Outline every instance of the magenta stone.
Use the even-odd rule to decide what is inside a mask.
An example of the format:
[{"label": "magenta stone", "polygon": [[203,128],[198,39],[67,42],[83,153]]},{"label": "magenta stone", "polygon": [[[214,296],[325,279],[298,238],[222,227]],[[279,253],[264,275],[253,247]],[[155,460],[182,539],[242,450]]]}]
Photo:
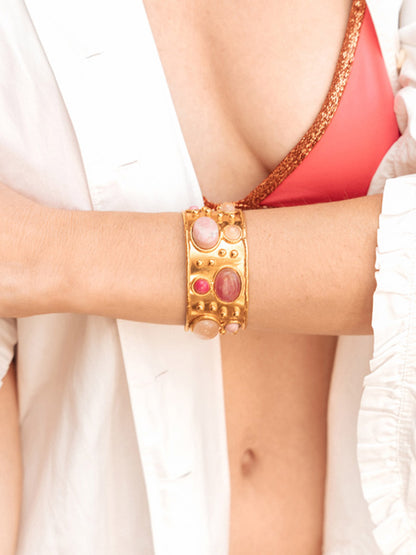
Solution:
[{"label": "magenta stone", "polygon": [[212,219],[206,216],[202,216],[197,219],[194,223],[192,227],[192,236],[193,240],[197,247],[204,249],[210,249],[214,247],[218,242],[219,238],[219,231],[217,223]]},{"label": "magenta stone", "polygon": [[193,286],[194,290],[197,294],[203,295],[207,293],[210,289],[210,285],[208,281],[206,279],[200,278],[195,281],[195,282]]},{"label": "magenta stone", "polygon": [[219,271],[215,279],[214,286],[215,292],[219,299],[225,302],[232,302],[237,299],[240,294],[241,290],[241,280],[239,274],[234,270],[230,268],[224,268]]}]

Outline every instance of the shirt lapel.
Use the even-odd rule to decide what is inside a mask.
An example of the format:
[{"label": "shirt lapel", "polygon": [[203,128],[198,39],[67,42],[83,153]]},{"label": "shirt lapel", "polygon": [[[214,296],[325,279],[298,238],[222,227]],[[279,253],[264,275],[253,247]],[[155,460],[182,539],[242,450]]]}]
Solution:
[{"label": "shirt lapel", "polygon": [[101,210],[179,211],[191,204],[200,204],[202,197],[182,135],[142,2],[135,0],[74,0],[57,2],[53,0],[25,0],[28,9],[68,110],[80,148],[94,209]]},{"label": "shirt lapel", "polygon": [[[202,197],[179,126],[142,3],[137,0],[25,0],[29,12],[59,87],[78,141],[94,210],[179,211],[192,204],[201,204]],[[169,555],[173,546],[179,546],[183,555],[225,553],[227,548],[228,510],[228,472],[219,345],[217,341],[202,345],[179,328],[118,321],[118,329],[146,486],[156,555]]]}]

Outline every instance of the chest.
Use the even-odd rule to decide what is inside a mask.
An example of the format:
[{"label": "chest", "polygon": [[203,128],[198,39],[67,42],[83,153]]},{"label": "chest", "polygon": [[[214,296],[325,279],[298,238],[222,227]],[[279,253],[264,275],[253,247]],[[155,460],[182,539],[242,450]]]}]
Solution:
[{"label": "chest", "polygon": [[147,0],[144,4],[185,141],[204,195],[212,201],[242,198],[264,179],[298,141],[313,122],[321,107],[330,86],[345,33],[351,5],[350,0],[324,0],[320,2],[271,0],[232,2],[215,1],[208,3],[198,0],[174,1]]}]

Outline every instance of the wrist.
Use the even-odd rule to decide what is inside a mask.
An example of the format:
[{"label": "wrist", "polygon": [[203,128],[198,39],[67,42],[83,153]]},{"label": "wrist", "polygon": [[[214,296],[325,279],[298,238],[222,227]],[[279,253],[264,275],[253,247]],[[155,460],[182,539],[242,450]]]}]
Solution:
[{"label": "wrist", "polygon": [[55,213],[56,228],[60,230],[59,236],[61,241],[56,278],[53,286],[58,312],[93,314],[100,314],[99,305],[100,292],[105,289],[104,283],[106,279],[105,271],[106,265],[103,256],[104,244],[108,244],[108,239],[105,235],[106,231],[102,221],[103,213],[88,211],[78,211],[60,210]]},{"label": "wrist", "polygon": [[43,207],[44,212],[41,226],[46,228],[45,246],[42,250],[42,278],[43,290],[39,296],[43,301],[44,305],[38,312],[45,313],[52,313],[75,312],[77,295],[80,285],[79,275],[74,269],[74,262],[77,258],[76,247],[78,240],[77,234],[82,233],[77,224],[77,212],[68,210]]}]

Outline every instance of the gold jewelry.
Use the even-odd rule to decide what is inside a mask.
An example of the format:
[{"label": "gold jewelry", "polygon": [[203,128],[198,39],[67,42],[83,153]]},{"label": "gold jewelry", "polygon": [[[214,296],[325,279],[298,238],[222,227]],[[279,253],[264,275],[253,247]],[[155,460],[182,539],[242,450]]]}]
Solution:
[{"label": "gold jewelry", "polygon": [[236,209],[233,203],[224,203],[214,210],[207,207],[186,210],[183,214],[186,240],[187,262],[187,301],[185,330],[190,329],[203,338],[211,338],[227,332],[233,334],[246,327],[248,302],[248,281],[246,227],[242,210]]}]

